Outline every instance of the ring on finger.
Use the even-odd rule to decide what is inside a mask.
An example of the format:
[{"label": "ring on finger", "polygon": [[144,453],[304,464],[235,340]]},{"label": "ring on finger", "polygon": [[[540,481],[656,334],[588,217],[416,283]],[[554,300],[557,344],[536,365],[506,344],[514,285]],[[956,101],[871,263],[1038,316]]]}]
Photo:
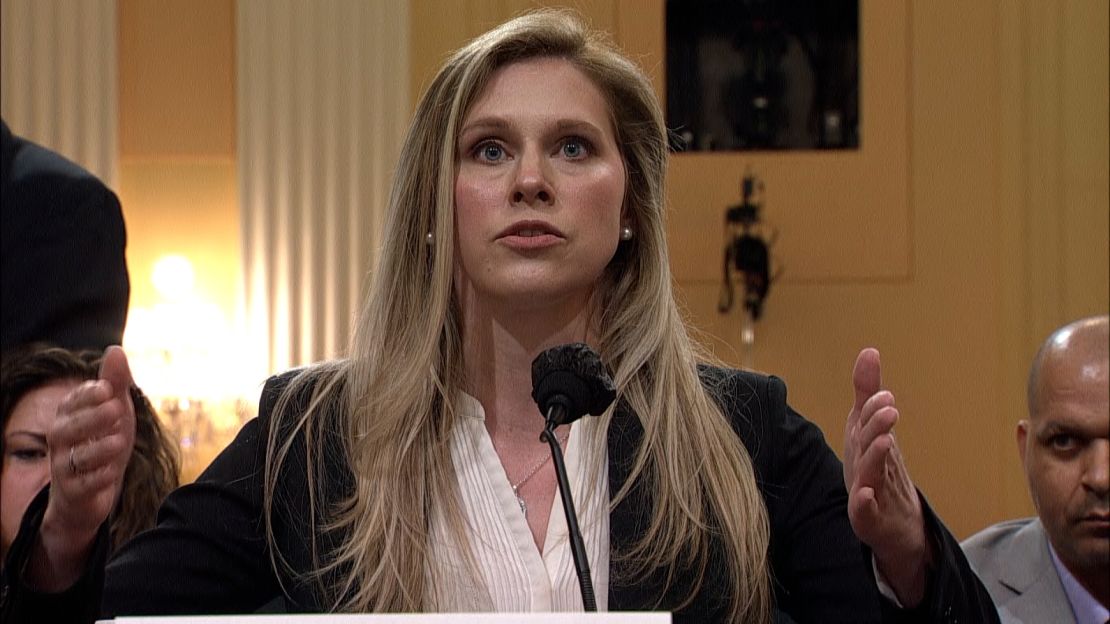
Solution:
[{"label": "ring on finger", "polygon": [[75,460],[75,446],[71,446],[69,456],[69,467],[73,475],[76,475],[80,473],[80,470],[79,470]]}]

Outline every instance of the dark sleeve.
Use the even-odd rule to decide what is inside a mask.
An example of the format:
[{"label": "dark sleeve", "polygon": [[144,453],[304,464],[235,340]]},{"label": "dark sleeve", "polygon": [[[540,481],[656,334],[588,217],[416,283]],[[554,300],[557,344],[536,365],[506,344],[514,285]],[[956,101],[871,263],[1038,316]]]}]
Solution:
[{"label": "dark sleeve", "polygon": [[924,601],[916,610],[898,609],[879,593],[869,549],[860,543],[852,530],[847,513],[848,495],[843,483],[842,465],[817,426],[803,418],[787,405],[785,384],[772,376],[765,385],[751,382],[749,390],[735,389],[732,396],[746,397],[746,406],[734,420],[755,464],[758,481],[766,502],[771,526],[771,554],[773,581],[779,610],[800,624],[808,622],[872,622],[899,623],[998,622],[997,614],[988,594],[972,571],[957,542],[922,497],[927,532],[937,554]]},{"label": "dark sleeve", "polygon": [[122,211],[117,196],[96,178],[33,145],[25,150],[15,168],[29,170],[11,182],[13,188],[5,193],[4,223],[3,248],[3,346],[8,347],[42,341],[72,349],[101,348],[121,342],[129,301],[130,288],[125,256],[126,235]]},{"label": "dark sleeve", "polygon": [[106,617],[155,614],[250,613],[278,595],[280,590],[272,568],[266,540],[262,514],[264,443],[267,433],[259,418],[246,424],[235,439],[194,482],[171,493],[159,511],[156,527],[133,538],[118,551],[107,567],[102,613]]},{"label": "dark sleeve", "polygon": [[919,492],[925,518],[927,534],[932,543],[936,557],[930,576],[926,596],[921,605],[914,610],[898,610],[886,602],[887,621],[909,624],[954,624],[970,622],[988,624],[998,624],[1000,620],[997,610],[987,590],[973,570],[957,540],[947,529]]},{"label": "dark sleeve", "polygon": [[780,379],[769,377],[750,394],[745,412],[752,415],[750,421],[741,421],[740,432],[755,464],[756,476],[767,506],[771,529],[770,549],[774,590],[778,609],[798,624],[815,623],[860,623],[881,621],[881,597],[847,515],[847,493],[843,484],[842,467],[818,427],[795,412],[786,404],[786,387]]},{"label": "dark sleeve", "polygon": [[[310,504],[305,433],[293,435],[292,426],[307,407],[314,384],[300,384],[282,417],[274,414],[275,404],[299,371],[291,371],[268,381],[262,393],[258,418],[247,423],[235,439],[194,482],[173,492],[160,510],[156,528],[135,537],[120,550],[107,567],[102,614],[109,616],[140,614],[252,613],[260,610],[319,611],[324,607],[321,587],[329,582],[313,574],[342,537],[322,529],[334,502],[351,491],[350,473],[342,449],[342,431],[335,413],[323,415],[308,426],[325,436],[327,460],[313,461],[320,499],[315,508]],[[271,426],[280,428],[274,439],[291,440],[290,451],[276,478],[277,486],[272,502],[275,554],[266,536],[264,488],[267,445]]]},{"label": "dark sleeve", "polygon": [[104,522],[98,533],[85,572],[72,587],[59,594],[43,594],[32,591],[23,582],[23,574],[46,509],[49,496],[48,484],[32,500],[24,514],[18,533],[6,555],[0,578],[0,622],[91,622],[96,619],[98,599],[103,583],[103,572],[110,542],[108,524]]}]

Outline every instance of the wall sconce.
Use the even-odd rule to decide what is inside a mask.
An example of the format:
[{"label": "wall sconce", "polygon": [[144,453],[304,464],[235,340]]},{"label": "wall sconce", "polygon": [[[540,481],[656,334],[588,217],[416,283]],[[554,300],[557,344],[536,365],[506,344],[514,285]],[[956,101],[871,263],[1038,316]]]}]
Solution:
[{"label": "wall sconce", "polygon": [[148,308],[134,307],[130,311],[123,344],[138,383],[157,408],[165,426],[180,443],[182,458],[182,483],[192,481],[231,440],[245,421],[254,415],[255,401],[246,399],[245,393],[257,385],[257,379],[250,378],[243,357],[248,351],[242,333],[233,331],[225,313],[213,302],[196,296],[193,264],[182,255],[165,255],[156,262],[151,276],[161,301]]},{"label": "wall sconce", "polygon": [[781,267],[773,268],[777,264],[772,257],[771,250],[777,238],[777,231],[764,224],[760,214],[763,204],[764,184],[750,169],[745,174],[741,184],[742,199],[739,204],[728,207],[725,212],[725,237],[721,294],[717,310],[722,314],[728,313],[733,307],[735,282],[739,282],[742,294],[743,320],[741,334],[745,368],[753,368],[753,351],[755,336],[755,324],[762,316],[765,300],[772,284],[781,272]]}]

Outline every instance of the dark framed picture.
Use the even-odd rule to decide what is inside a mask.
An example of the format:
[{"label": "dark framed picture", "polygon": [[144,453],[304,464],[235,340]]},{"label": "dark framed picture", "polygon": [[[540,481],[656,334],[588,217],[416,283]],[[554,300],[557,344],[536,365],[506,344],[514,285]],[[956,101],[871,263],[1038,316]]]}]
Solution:
[{"label": "dark framed picture", "polygon": [[860,147],[860,0],[665,0],[667,125],[674,133],[674,149],[685,151],[817,150],[850,150]]}]

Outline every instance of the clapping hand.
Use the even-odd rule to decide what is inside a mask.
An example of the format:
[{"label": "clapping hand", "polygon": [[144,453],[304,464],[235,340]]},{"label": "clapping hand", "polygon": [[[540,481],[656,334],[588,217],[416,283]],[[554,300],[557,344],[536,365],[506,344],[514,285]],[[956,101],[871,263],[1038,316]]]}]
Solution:
[{"label": "clapping hand", "polygon": [[848,511],[851,524],[859,539],[871,548],[878,568],[904,607],[914,607],[924,598],[928,566],[931,559],[921,502],[898,448],[893,429],[899,418],[893,394],[882,389],[879,353],[874,349],[864,349],[858,356],[853,370],[854,404],[848,416],[845,434],[844,477],[849,496]]}]

